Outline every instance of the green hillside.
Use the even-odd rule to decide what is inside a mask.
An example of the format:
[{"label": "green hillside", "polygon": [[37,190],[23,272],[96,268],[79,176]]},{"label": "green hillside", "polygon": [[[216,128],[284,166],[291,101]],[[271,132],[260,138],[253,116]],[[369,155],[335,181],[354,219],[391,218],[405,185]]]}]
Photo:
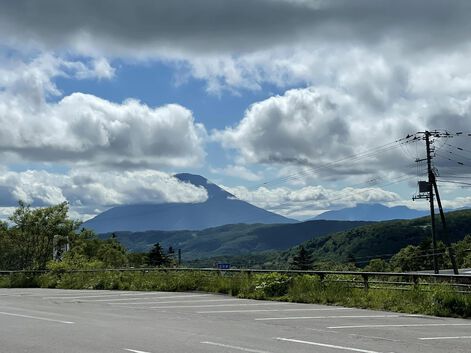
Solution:
[{"label": "green hillside", "polygon": [[[389,258],[407,245],[417,245],[427,239],[431,238],[430,217],[423,217],[418,219],[380,222],[340,232],[323,237],[319,237],[308,241],[303,244],[312,256],[314,263],[324,261],[346,262],[353,261],[360,265],[366,264],[371,258]],[[471,209],[447,213],[446,218],[449,231],[449,241],[454,242],[461,240],[466,235],[471,233]],[[287,263],[297,250],[296,247],[280,254],[276,262],[281,265]],[[439,217],[437,217],[437,240],[444,240]]]},{"label": "green hillside", "polygon": [[[241,255],[250,253],[274,250],[284,250],[310,239],[316,238],[330,233],[347,230],[370,223],[357,221],[333,221],[318,220],[299,223],[267,225],[263,224],[238,224],[228,225],[197,231],[157,231],[135,232],[116,232],[119,241],[129,250],[136,252],[147,252],[157,241],[165,248],[171,246],[176,249],[182,249],[184,259],[188,260],[208,257]],[[99,238],[109,238],[111,233],[101,234]]]}]

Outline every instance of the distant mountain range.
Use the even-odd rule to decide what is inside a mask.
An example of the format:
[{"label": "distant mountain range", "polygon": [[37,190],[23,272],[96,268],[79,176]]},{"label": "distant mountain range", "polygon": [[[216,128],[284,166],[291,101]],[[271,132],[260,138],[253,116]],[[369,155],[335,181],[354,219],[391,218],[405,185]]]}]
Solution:
[{"label": "distant mountain range", "polygon": [[250,224],[261,223],[265,224],[294,223],[299,221],[287,218],[260,208],[238,199],[233,195],[199,175],[185,173],[175,175],[179,180],[203,187],[207,190],[208,198],[204,203],[177,203],[155,204],[126,205],[114,207],[100,214],[82,225],[86,228],[91,229],[98,233],[103,233],[119,231],[173,230],[199,230],[229,224],[236,224],[241,223]]},{"label": "distant mountain range", "polygon": [[[171,246],[175,249],[182,249],[184,260],[188,260],[216,256],[228,256],[250,254],[273,250],[284,250],[308,240],[332,233],[346,230],[372,223],[370,222],[328,221],[321,220],[290,224],[233,224],[197,231],[157,231],[135,232],[114,232],[118,239],[129,251],[146,252],[158,241],[165,249]],[[103,239],[110,237],[111,233],[98,235]]]},{"label": "distant mountain range", "polygon": [[411,209],[405,206],[388,207],[377,203],[375,204],[358,204],[354,207],[324,212],[313,219],[318,220],[334,220],[363,221],[381,221],[399,219],[412,219],[428,215],[428,211],[422,211]]},{"label": "distant mountain range", "polygon": [[[333,231],[323,235],[317,235],[302,244],[309,254],[318,268],[322,268],[322,264],[337,263],[344,263],[354,260],[357,266],[365,266],[372,258],[379,258],[388,259],[400,250],[408,245],[418,245],[425,241],[431,242],[430,216],[408,220],[395,220],[375,222],[337,232]],[[298,252],[300,243],[287,250],[243,254],[225,255],[215,254],[208,258],[200,258],[187,263],[193,266],[200,267],[207,267],[219,261],[230,263],[235,266],[244,267],[249,265],[253,268],[275,268],[279,269],[288,268],[291,260]],[[471,234],[471,209],[447,212],[446,216],[448,231],[448,238],[450,242],[456,242],[462,240],[466,235]],[[437,215],[437,237],[438,241],[444,241],[445,237],[439,217]],[[340,225],[344,223],[357,224],[363,222],[333,221],[312,221],[316,222],[336,222]],[[297,234],[296,226],[312,223],[306,222],[298,224],[291,225],[294,232],[285,234]],[[462,248],[460,256],[465,256]],[[266,231],[272,231],[269,227]]]}]

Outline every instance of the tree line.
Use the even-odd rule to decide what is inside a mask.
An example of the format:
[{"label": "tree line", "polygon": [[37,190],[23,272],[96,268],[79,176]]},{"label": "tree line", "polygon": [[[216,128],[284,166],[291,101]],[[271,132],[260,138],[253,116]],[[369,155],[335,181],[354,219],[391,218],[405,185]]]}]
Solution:
[{"label": "tree line", "polygon": [[99,239],[93,231],[79,227],[81,223],[68,217],[69,206],[66,202],[53,206],[41,208],[32,208],[24,202],[20,202],[17,208],[7,221],[0,221],[0,270],[37,270],[62,268],[67,269],[81,269],[135,267],[152,266],[172,266],[176,264],[174,249],[165,250],[158,243],[147,253],[130,253],[121,245],[115,235],[105,240]]}]

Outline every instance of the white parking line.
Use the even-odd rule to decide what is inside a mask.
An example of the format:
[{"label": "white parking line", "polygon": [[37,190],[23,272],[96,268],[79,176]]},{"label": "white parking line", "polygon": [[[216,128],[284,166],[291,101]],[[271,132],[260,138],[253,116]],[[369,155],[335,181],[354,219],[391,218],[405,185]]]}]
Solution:
[{"label": "white parking line", "polygon": [[471,326],[471,324],[450,324],[445,323],[441,324],[389,324],[367,325],[360,325],[338,326],[331,326],[326,328],[333,329],[340,329],[361,328],[374,328],[395,327],[429,327],[450,326]]},{"label": "white parking line", "polygon": [[206,314],[227,313],[244,313],[267,312],[284,312],[307,311],[326,311],[349,310],[354,310],[356,309],[346,308],[294,308],[292,309],[259,309],[237,310],[227,310],[217,311],[219,310],[213,311],[198,311],[197,313],[202,314]]},{"label": "white parking line", "polygon": [[442,340],[459,339],[471,339],[471,336],[451,336],[447,337],[429,337],[417,338],[420,340]]},{"label": "white parking line", "polygon": [[[123,294],[101,294],[99,295],[86,295],[76,296],[78,295],[70,296],[49,296],[43,297],[41,298],[46,300],[49,299],[65,300],[70,299],[92,298],[96,298],[111,297],[120,297],[125,295]],[[152,295],[148,293],[142,294],[133,294],[136,295],[145,295],[149,296]]]},{"label": "white parking line", "polygon": [[[236,303],[234,304],[224,304],[202,305],[184,305],[178,306],[180,305],[174,306],[160,306],[150,307],[150,309],[166,309],[185,308],[195,308],[216,307],[221,307],[242,306],[259,306],[270,305],[274,305],[276,304],[270,303]],[[276,305],[286,305],[291,303],[277,303]]]},{"label": "white parking line", "polygon": [[148,300],[166,299],[183,298],[205,297],[210,296],[209,294],[199,294],[197,295],[186,295],[164,296],[150,296],[150,294],[148,298],[122,298],[100,299],[87,299],[82,302],[116,302],[127,301]]},{"label": "white parking line", "polygon": [[297,343],[305,344],[310,345],[322,347],[331,348],[340,350],[344,350],[357,352],[368,353],[380,353],[382,352],[368,350],[342,346],[328,344],[315,342],[301,340],[277,337],[276,340]]},{"label": "white parking line", "polygon": [[74,322],[68,321],[58,320],[47,318],[34,316],[19,314],[12,313],[6,312],[0,312],[1,315],[26,318],[38,320],[54,322],[66,324],[74,324]]},{"label": "white parking line", "polygon": [[[157,296],[157,297],[162,294],[167,294],[164,292],[143,292],[141,293],[107,293],[88,295],[84,295],[62,296],[50,296],[42,297],[42,299],[71,299],[92,298],[116,297],[137,296]],[[181,295],[182,297],[192,295],[190,294],[186,295]],[[210,295],[208,294],[198,294],[201,295]],[[165,298],[165,295],[161,296]]]},{"label": "white parking line", "polygon": [[283,320],[295,320],[316,319],[334,319],[357,318],[397,318],[403,316],[401,315],[343,315],[335,316],[337,315],[333,315],[331,316],[314,316],[292,317],[283,317],[261,318],[256,318],[253,320],[258,321]]},{"label": "white parking line", "polygon": [[139,305],[160,304],[164,304],[185,303],[193,303],[214,302],[233,302],[240,301],[240,299],[207,299],[203,300],[184,300],[162,301],[156,301],[131,303],[127,302],[123,303],[118,303],[114,302],[112,303],[108,303],[106,304],[113,305]]},{"label": "white parking line", "polygon": [[137,350],[130,349],[124,348],[123,350],[135,353],[150,353],[148,352]]},{"label": "white parking line", "polygon": [[232,349],[246,352],[259,353],[270,353],[270,352],[253,349],[237,346],[228,345],[220,343],[212,342],[208,341],[200,342],[202,344],[212,345],[215,346]]}]

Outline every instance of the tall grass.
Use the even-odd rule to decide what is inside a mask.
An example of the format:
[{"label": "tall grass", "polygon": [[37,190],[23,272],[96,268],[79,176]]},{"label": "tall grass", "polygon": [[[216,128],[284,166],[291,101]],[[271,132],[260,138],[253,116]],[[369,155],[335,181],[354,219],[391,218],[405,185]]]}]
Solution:
[{"label": "tall grass", "polygon": [[244,298],[276,300],[305,303],[314,303],[392,311],[467,318],[471,317],[471,294],[458,293],[448,286],[440,285],[427,286],[419,285],[402,290],[394,289],[374,289],[354,288],[348,283],[326,279],[322,281],[318,276],[306,275],[291,276],[276,273],[264,274],[234,273],[223,275],[211,272],[142,271],[138,272],[113,271],[105,272],[66,272],[52,271],[45,274],[35,276],[23,274],[15,274],[8,277],[0,277],[0,287],[33,287],[75,289],[96,289],[150,291],[201,291],[227,294]]}]

